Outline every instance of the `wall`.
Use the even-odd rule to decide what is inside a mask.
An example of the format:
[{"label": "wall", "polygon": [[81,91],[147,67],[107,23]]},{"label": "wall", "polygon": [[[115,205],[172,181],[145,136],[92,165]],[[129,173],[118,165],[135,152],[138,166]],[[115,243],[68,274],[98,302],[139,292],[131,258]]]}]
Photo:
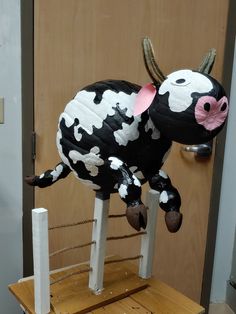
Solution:
[{"label": "wall", "polygon": [[227,130],[225,148],[224,164],[223,169],[221,194],[218,223],[216,244],[214,264],[211,297],[211,302],[217,303],[218,302],[224,302],[226,297],[226,281],[229,279],[230,275],[232,261],[232,257],[236,219],[236,169],[235,165],[236,157],[236,112],[236,52],[234,58],[234,62],[232,80],[231,86],[230,107]]},{"label": "wall", "polygon": [[7,285],[16,281],[22,277],[22,157],[21,114],[21,58],[20,17],[20,0],[0,0],[0,96],[3,96],[5,100],[5,123],[0,125],[0,248],[1,252],[0,263],[0,303],[1,307],[0,312],[6,314],[13,314],[21,312],[17,303],[14,298],[8,291]]}]

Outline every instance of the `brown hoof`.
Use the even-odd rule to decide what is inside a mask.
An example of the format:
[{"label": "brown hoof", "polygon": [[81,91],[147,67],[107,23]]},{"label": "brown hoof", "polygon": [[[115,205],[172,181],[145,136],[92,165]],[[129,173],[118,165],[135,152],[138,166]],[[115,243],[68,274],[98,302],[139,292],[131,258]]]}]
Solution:
[{"label": "brown hoof", "polygon": [[132,227],[138,231],[140,231],[141,228],[145,229],[147,224],[147,208],[145,205],[141,204],[140,205],[132,206],[128,207],[126,211],[127,220]]},{"label": "brown hoof", "polygon": [[36,185],[34,184],[35,182],[35,176],[26,176],[28,177],[24,177],[26,178],[24,179],[26,183],[32,186]]},{"label": "brown hoof", "polygon": [[165,219],[166,225],[169,231],[173,233],[177,232],[180,228],[182,223],[182,217],[183,217],[181,213],[174,211],[170,211],[165,214]]}]

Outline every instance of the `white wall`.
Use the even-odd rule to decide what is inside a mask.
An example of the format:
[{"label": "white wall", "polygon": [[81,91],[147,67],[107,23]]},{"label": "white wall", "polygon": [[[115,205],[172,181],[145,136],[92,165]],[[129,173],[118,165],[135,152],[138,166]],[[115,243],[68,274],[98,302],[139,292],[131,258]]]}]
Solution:
[{"label": "white wall", "polygon": [[224,162],[223,171],[221,192],[218,225],[217,232],[216,247],[214,263],[211,297],[211,302],[217,303],[218,302],[224,302],[226,297],[226,281],[229,279],[231,270],[232,258],[236,220],[236,52],[234,55],[234,61],[233,74],[231,86],[230,108],[227,131]]},{"label": "white wall", "polygon": [[14,298],[8,291],[7,284],[15,282],[22,277],[22,176],[22,151],[21,128],[21,59],[20,24],[20,0],[0,0],[0,97],[4,97],[5,101],[5,123],[0,125],[0,313],[9,314],[21,313],[18,305]]}]

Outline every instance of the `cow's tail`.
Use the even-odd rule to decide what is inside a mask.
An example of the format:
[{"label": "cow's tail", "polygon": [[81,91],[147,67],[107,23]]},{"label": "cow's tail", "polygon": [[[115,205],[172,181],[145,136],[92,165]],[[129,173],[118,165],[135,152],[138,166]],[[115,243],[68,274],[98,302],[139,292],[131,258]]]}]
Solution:
[{"label": "cow's tail", "polygon": [[37,186],[41,188],[47,187],[55,183],[55,182],[68,176],[71,171],[71,170],[67,165],[62,162],[61,162],[52,170],[48,170],[43,173],[39,176],[27,176],[25,179],[26,183],[32,186]]}]

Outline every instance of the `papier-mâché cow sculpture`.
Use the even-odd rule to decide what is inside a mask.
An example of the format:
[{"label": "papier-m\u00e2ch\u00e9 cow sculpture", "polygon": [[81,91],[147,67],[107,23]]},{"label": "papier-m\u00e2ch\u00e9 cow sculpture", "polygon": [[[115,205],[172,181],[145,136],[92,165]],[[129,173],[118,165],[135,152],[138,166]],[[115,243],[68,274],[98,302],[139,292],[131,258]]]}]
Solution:
[{"label": "papier-m\u00e2ch\u00e9 cow sculpture", "polygon": [[208,142],[222,129],[228,112],[228,101],[223,88],[217,81],[208,75],[214,63],[215,53],[212,49],[205,58],[197,71],[187,70],[179,70],[165,77],[156,63],[152,46],[149,38],[144,38],[143,43],[144,62],[153,82],[143,87],[126,81],[116,80],[109,80],[97,82],[82,89],[77,94],[67,105],[64,112],[60,116],[56,142],[62,162],[57,165],[54,170],[49,170],[38,176],[27,177],[26,182],[33,186],[46,187],[65,177],[72,171],[78,179],[99,193],[100,197],[106,198],[112,193],[118,191],[121,198],[127,205],[126,213],[128,221],[136,230],[146,227],[147,219],[147,209],[141,201],[141,185],[148,181],[151,188],[160,192],[160,207],[166,212],[165,217],[167,228],[172,232],[176,232],[180,227],[182,220],[182,214],[180,213],[181,199],[178,192],[167,175],[160,170],[168,155],[173,140],[185,144],[196,144]]}]

